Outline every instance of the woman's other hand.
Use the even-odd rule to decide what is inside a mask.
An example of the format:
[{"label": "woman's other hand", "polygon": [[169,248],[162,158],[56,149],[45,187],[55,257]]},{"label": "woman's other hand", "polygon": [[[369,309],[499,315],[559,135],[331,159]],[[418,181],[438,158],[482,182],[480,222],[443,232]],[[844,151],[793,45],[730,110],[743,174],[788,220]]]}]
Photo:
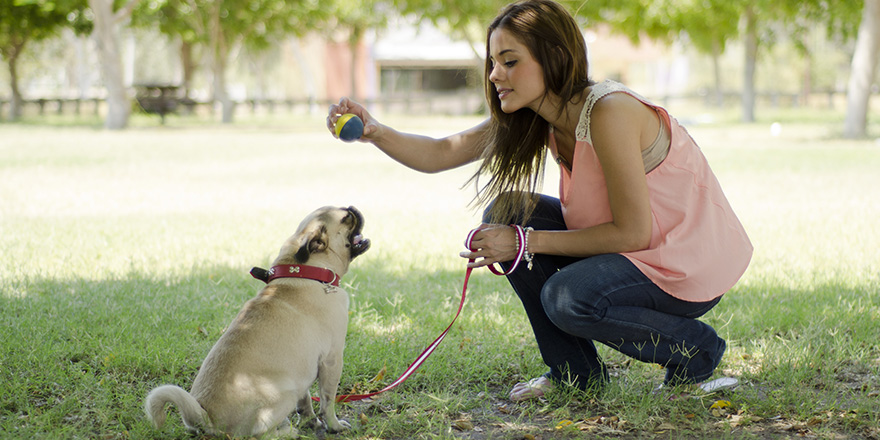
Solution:
[{"label": "woman's other hand", "polygon": [[512,261],[518,254],[518,247],[516,231],[511,226],[495,224],[482,224],[474,234],[471,240],[471,246],[473,250],[464,251],[460,253],[461,257],[474,261],[468,263],[467,267],[474,268],[488,266],[497,263]]}]

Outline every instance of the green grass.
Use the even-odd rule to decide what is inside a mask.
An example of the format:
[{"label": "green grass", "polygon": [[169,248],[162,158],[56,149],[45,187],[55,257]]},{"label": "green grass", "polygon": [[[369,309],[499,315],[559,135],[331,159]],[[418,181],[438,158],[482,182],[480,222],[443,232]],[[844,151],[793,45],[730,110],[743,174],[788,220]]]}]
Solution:
[{"label": "green grass", "polygon": [[[364,212],[373,248],[355,261],[344,281],[352,298],[342,391],[372,391],[392,382],[445,327],[457,308],[465,262],[457,256],[467,231],[478,224],[478,214],[468,208],[473,189],[462,187],[473,167],[430,176],[407,170],[367,145],[338,143],[324,131],[321,118],[294,117],[282,124],[241,123],[233,127],[134,124],[136,128],[120,133],[68,126],[0,125],[0,438],[178,438],[187,436],[175,410],[163,432],[153,431],[141,412],[142,399],[151,388],[167,382],[189,387],[204,356],[242,305],[262,286],[246,273],[253,266],[267,266],[304,215],[322,205],[355,205]],[[744,382],[737,391],[719,396],[669,401],[650,395],[664,373],[654,365],[637,363],[601,347],[615,379],[602,393],[559,392],[546,401],[515,405],[505,399],[511,385],[544,372],[525,314],[503,278],[476,272],[463,314],[439,349],[410,380],[375,401],[342,405],[340,412],[356,429],[338,438],[575,438],[601,435],[672,438],[766,437],[875,438],[880,436],[880,240],[880,146],[873,142],[835,140],[835,125],[785,122],[781,137],[770,137],[767,122],[748,126],[729,123],[692,128],[755,244],[755,258],[743,279],[706,318],[728,341],[729,350],[720,368]],[[466,128],[474,119],[398,119],[394,124],[440,135]],[[557,188],[552,171],[545,186],[551,194]],[[729,400],[731,407],[711,409],[717,399]],[[305,430],[306,439],[324,435]],[[370,382],[385,367],[384,378]]]}]

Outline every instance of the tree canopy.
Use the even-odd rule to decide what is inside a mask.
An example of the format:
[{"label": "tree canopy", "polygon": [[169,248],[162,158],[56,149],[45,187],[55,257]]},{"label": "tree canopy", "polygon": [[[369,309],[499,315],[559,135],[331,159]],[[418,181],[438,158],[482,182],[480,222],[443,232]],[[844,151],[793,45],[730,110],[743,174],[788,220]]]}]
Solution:
[{"label": "tree canopy", "polygon": [[264,50],[287,35],[303,35],[315,29],[328,18],[328,1],[308,0],[155,0],[144,4],[136,16],[136,23],[140,25],[157,22],[159,30],[170,37],[179,37],[184,44],[201,46],[213,76],[213,92],[215,100],[222,104],[223,122],[232,122],[234,105],[229,96],[227,89],[227,69],[232,55],[243,47],[255,51]]},{"label": "tree canopy", "polygon": [[55,35],[62,26],[68,25],[68,14],[79,5],[73,1],[63,2],[28,0],[0,0],[0,55],[6,60],[10,75],[10,86],[12,94],[11,119],[18,119],[21,115],[23,98],[18,85],[18,69],[17,65],[19,58],[29,42],[38,41]]}]

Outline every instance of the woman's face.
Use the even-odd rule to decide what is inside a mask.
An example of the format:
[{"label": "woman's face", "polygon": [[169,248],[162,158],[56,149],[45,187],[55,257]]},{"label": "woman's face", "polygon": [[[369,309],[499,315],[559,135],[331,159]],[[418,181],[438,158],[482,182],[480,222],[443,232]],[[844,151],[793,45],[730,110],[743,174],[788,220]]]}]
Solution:
[{"label": "woman's face", "polygon": [[531,54],[526,46],[519,41],[513,34],[503,28],[498,28],[491,33],[489,43],[489,50],[491,62],[491,70],[489,79],[495,86],[501,105],[501,109],[506,113],[512,113],[523,108],[529,108],[536,112],[546,91],[542,67]]}]

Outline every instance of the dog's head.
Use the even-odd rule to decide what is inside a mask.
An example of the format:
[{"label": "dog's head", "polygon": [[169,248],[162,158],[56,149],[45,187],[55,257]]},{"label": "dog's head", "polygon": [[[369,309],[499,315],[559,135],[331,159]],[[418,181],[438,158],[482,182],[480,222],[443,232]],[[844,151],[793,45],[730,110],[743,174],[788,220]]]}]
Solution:
[{"label": "dog's head", "polygon": [[362,214],[354,207],[343,208],[333,207],[323,207],[313,212],[302,221],[295,234],[286,241],[274,265],[285,264],[306,264],[326,267],[333,270],[341,276],[347,271],[350,261],[362,254],[370,247],[370,240],[362,237],[362,230],[364,222]]}]

